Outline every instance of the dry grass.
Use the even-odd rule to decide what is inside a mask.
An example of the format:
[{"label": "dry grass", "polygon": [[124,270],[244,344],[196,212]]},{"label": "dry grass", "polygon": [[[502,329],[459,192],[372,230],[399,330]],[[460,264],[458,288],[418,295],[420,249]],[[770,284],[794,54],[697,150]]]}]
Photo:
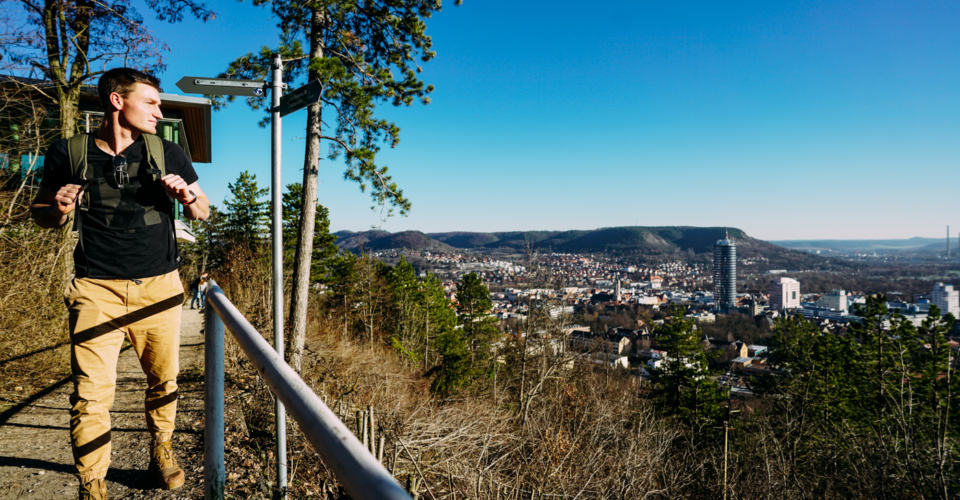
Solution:
[{"label": "dry grass", "polygon": [[[669,492],[683,490],[693,475],[671,459],[671,446],[678,434],[654,416],[650,408],[637,402],[635,387],[628,377],[594,375],[591,369],[571,371],[549,383],[522,424],[508,394],[495,401],[489,393],[468,395],[456,399],[436,400],[429,392],[429,383],[420,372],[388,349],[338,338],[336,320],[326,325],[315,316],[310,326],[303,377],[357,435],[363,437],[364,420],[357,420],[357,412],[375,411],[374,444],[383,439],[383,463],[405,487],[414,487],[422,498],[538,498],[674,498]],[[347,498],[334,479],[293,423],[290,427],[290,498]],[[272,450],[273,398],[243,360],[237,362],[234,380],[241,392],[245,416],[252,439],[247,445],[258,450]],[[273,480],[273,464],[264,464],[265,478],[245,493],[265,498]],[[260,455],[272,463],[272,451]]]},{"label": "dry grass", "polygon": [[31,194],[29,188],[19,191],[0,191],[0,349],[4,353],[0,362],[0,397],[7,404],[22,400],[69,375],[69,368],[67,316],[63,303],[64,277],[61,252],[56,231],[40,229],[31,221],[27,208]]}]

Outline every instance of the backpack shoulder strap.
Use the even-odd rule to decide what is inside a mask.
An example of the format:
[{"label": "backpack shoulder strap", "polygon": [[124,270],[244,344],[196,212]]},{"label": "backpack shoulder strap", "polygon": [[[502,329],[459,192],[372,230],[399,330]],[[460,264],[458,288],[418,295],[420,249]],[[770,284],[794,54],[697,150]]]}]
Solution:
[{"label": "backpack shoulder strap", "polygon": [[165,167],[164,150],[161,138],[159,136],[151,134],[140,134],[143,135],[147,159],[151,162],[159,172],[159,179],[166,175]]},{"label": "backpack shoulder strap", "polygon": [[[146,160],[154,165],[157,171],[152,172],[155,181],[159,181],[162,177],[166,176],[165,165],[164,149],[162,141],[159,136],[152,134],[140,134],[144,139],[144,144],[146,156]],[[174,217],[170,217],[171,233],[176,243],[176,223]],[[180,262],[179,250],[177,248],[177,262]]]},{"label": "backpack shoulder strap", "polygon": [[[71,137],[67,141],[68,159],[70,164],[71,174],[71,182],[86,180],[87,170],[88,172],[87,153],[89,135],[85,133],[78,133]],[[89,204],[89,193],[84,191],[82,199],[78,202],[75,210],[68,214],[67,224],[72,226],[73,232],[80,232],[80,218],[77,211],[84,211],[88,210]]]},{"label": "backpack shoulder strap", "polygon": [[88,134],[83,133],[79,133],[68,139],[68,155],[70,163],[72,177],[75,178],[85,179],[87,171],[87,160]]}]

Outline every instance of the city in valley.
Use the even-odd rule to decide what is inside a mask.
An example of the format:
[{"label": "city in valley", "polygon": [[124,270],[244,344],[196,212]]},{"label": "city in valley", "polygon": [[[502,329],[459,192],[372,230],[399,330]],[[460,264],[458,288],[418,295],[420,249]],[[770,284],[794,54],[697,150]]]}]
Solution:
[{"label": "city in valley", "polygon": [[[865,250],[869,242],[845,249],[803,248],[804,242],[785,242],[798,249],[779,248],[768,257],[756,251],[757,241],[738,231],[742,242],[753,248],[746,255],[738,254],[738,241],[726,232],[702,254],[694,250],[653,253],[615,251],[574,253],[557,252],[532,246],[517,251],[517,247],[457,249],[432,241],[418,245],[431,247],[368,250],[372,257],[394,265],[402,258],[415,267],[422,278],[432,273],[441,279],[447,298],[456,303],[457,286],[465,274],[476,274],[491,292],[492,306],[488,314],[498,319],[503,333],[561,349],[559,339],[545,329],[523,328],[533,316],[548,318],[563,332],[568,351],[581,353],[582,360],[618,368],[646,381],[651,367],[658,368],[669,354],[658,348],[656,329],[669,319],[672,304],[682,307],[685,318],[693,320],[703,348],[712,353],[712,378],[731,388],[730,396],[749,398],[752,394],[748,382],[752,376],[769,374],[778,369],[767,360],[773,351],[769,344],[777,319],[803,317],[820,331],[845,336],[850,323],[862,320],[858,313],[868,296],[884,295],[889,312],[920,328],[934,304],[944,314],[960,317],[960,241],[950,249],[945,240],[878,252]],[[949,345],[954,352],[960,350],[960,327],[950,331]],[[804,269],[778,268],[784,262],[803,262]],[[357,233],[343,232],[347,245]],[[784,259],[791,251],[798,260]],[[352,248],[363,253],[363,246]]]}]

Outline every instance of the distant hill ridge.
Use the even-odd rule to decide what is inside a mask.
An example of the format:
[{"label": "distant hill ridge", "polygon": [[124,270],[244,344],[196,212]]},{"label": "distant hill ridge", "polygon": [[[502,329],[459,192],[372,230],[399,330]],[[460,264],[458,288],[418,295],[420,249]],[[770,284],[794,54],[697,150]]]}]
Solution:
[{"label": "distant hill ridge", "polygon": [[779,264],[793,268],[816,266],[820,261],[819,257],[791,250],[749,237],[745,232],[737,228],[680,226],[648,227],[627,226],[603,228],[591,230],[495,232],[489,233],[457,231],[425,234],[416,230],[394,233],[378,230],[359,232],[343,231],[336,233],[340,247],[355,251],[366,250],[402,249],[450,253],[456,249],[492,252],[521,253],[528,245],[538,249],[569,253],[607,253],[661,255],[692,251],[697,254],[712,254],[714,244],[728,234],[738,247],[738,255],[748,258],[762,255],[772,261],[771,265]]},{"label": "distant hill ridge", "polygon": [[[504,232],[484,233],[472,233],[460,232],[427,234],[432,238],[458,248],[521,251],[528,244],[538,248],[570,253],[616,251],[661,254],[692,248],[697,253],[711,252],[715,241],[724,238],[727,228],[675,227],[643,227],[629,226],[602,228],[591,230]],[[749,247],[752,243],[743,231],[731,227],[729,237],[743,242]]]},{"label": "distant hill ridge", "polygon": [[[863,252],[886,251],[913,251],[944,252],[946,247],[946,238],[934,238],[914,237],[907,239],[863,240],[792,240],[772,241],[772,243],[789,248],[808,250],[825,250],[839,252]],[[953,239],[952,244],[953,248],[957,248],[957,242]]]},{"label": "distant hill ridge", "polygon": [[337,245],[341,248],[353,251],[365,251],[399,249],[422,251],[430,251],[438,253],[453,253],[457,251],[454,247],[431,238],[420,231],[406,231],[398,233],[391,233],[381,230],[372,230],[363,232],[341,231],[334,233],[337,237]]}]

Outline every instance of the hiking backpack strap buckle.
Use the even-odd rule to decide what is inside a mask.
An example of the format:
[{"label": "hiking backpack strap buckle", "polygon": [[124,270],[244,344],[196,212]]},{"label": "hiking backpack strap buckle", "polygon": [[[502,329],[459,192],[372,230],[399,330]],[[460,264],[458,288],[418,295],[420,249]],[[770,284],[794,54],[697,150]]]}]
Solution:
[{"label": "hiking backpack strap buckle", "polygon": [[157,135],[149,134],[140,134],[144,138],[145,154],[145,160],[148,168],[142,169],[150,180],[156,182],[166,175],[165,169],[164,152],[162,141]]}]

